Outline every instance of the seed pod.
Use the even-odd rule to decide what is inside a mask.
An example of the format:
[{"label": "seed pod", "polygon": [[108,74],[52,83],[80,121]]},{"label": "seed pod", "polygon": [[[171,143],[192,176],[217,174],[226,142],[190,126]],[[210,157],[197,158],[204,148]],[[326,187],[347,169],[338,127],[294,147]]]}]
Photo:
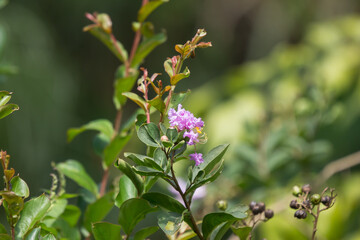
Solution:
[{"label": "seed pod", "polygon": [[223,200],[219,200],[216,204],[216,205],[219,210],[225,211],[227,209],[228,205],[227,201]]},{"label": "seed pod", "polygon": [[300,187],[296,185],[295,185],[292,190],[293,190],[292,194],[297,197],[301,195],[302,193],[302,191]]},{"label": "seed pod", "polygon": [[294,209],[298,209],[300,206],[297,202],[297,200],[295,199],[291,201],[290,204],[290,208]]},{"label": "seed pod", "polygon": [[305,210],[299,209],[301,210],[297,210],[294,215],[294,217],[295,217],[299,219],[305,219],[307,216],[307,214]]},{"label": "seed pod", "polygon": [[311,197],[311,203],[314,205],[318,205],[319,204],[321,200],[321,196],[318,194],[313,194]]},{"label": "seed pod", "polygon": [[326,206],[329,207],[331,204],[332,200],[330,196],[324,196],[321,198],[321,202]]},{"label": "seed pod", "polygon": [[306,184],[302,186],[302,192],[306,193],[310,193],[311,192],[311,188],[310,184]]},{"label": "seed pod", "polygon": [[259,206],[260,213],[264,212],[266,207],[264,203],[263,202],[259,202],[257,205]]},{"label": "seed pod", "polygon": [[266,209],[265,212],[265,218],[270,219],[274,216],[274,214],[273,210],[269,209]]}]

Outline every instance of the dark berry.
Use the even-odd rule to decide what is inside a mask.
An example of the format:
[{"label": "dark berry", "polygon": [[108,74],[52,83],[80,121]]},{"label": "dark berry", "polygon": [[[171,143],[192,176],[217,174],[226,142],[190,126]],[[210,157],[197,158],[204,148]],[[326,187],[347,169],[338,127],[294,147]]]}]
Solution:
[{"label": "dark berry", "polygon": [[266,207],[264,203],[263,202],[259,202],[257,205],[259,206],[260,212],[260,213],[264,212]]},{"label": "dark berry", "polygon": [[260,209],[261,208],[257,205],[255,205],[252,210],[252,212],[255,216],[256,215],[262,212]]},{"label": "dark berry", "polygon": [[313,194],[311,197],[311,203],[314,205],[318,205],[319,204],[321,200],[321,196],[318,194]]},{"label": "dark berry", "polygon": [[300,206],[297,202],[297,200],[292,200],[290,203],[290,208],[294,209],[298,209]]},{"label": "dark berry", "polygon": [[329,207],[331,203],[331,197],[329,196],[324,196],[321,198],[321,202],[326,206]]},{"label": "dark berry", "polygon": [[274,214],[273,210],[269,209],[266,209],[265,212],[265,218],[270,219],[274,216]]},{"label": "dark berry", "polygon": [[311,204],[309,200],[304,200],[303,203],[304,206],[308,208],[312,207],[311,206]]},{"label": "dark berry", "polygon": [[310,193],[311,192],[311,188],[310,184],[306,184],[302,186],[302,192],[306,193]]},{"label": "dark berry", "polygon": [[307,215],[306,211],[301,209],[302,210],[297,210],[294,215],[294,217],[298,218],[299,219],[304,219],[308,216]]},{"label": "dark berry", "polygon": [[254,210],[252,209],[258,204],[254,201],[250,202],[249,206],[250,210]]}]

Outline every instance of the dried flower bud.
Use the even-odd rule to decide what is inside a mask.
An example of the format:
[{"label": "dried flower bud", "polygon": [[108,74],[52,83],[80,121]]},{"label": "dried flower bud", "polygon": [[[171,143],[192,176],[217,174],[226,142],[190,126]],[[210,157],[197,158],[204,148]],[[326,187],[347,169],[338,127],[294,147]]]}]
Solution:
[{"label": "dried flower bud", "polygon": [[300,187],[296,185],[294,185],[292,190],[293,190],[292,194],[297,197],[301,195],[302,193],[302,191]]},{"label": "dried flower bud", "polygon": [[323,196],[321,199],[322,204],[323,204],[328,207],[331,205],[332,200],[330,196]]},{"label": "dried flower bud", "polygon": [[299,219],[304,219],[308,216],[307,215],[306,211],[301,209],[302,210],[297,210],[294,215],[294,217],[298,218]]},{"label": "dried flower bud", "polygon": [[227,209],[228,205],[227,201],[223,200],[219,200],[216,204],[216,205],[219,210],[225,211]]},{"label": "dried flower bud", "polygon": [[296,198],[294,201],[293,199],[290,203],[290,208],[294,209],[298,209],[300,206],[297,202]]},{"label": "dried flower bud", "polygon": [[273,210],[269,209],[266,209],[265,212],[265,218],[270,219],[274,216],[274,214]]},{"label": "dried flower bud", "polygon": [[311,203],[314,205],[318,205],[319,204],[321,200],[321,196],[318,194],[313,194],[311,197]]},{"label": "dried flower bud", "polygon": [[306,184],[302,186],[302,192],[306,193],[310,193],[311,192],[311,188],[310,184]]}]

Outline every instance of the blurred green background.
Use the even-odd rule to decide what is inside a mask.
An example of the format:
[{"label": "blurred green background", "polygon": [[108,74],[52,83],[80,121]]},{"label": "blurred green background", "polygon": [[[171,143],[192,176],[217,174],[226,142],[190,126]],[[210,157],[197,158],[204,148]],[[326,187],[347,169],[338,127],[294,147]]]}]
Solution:
[{"label": "blurred green background", "polygon": [[[204,28],[209,32],[205,40],[213,42],[212,48],[197,52],[196,58],[187,63],[191,71],[191,77],[181,82],[179,90],[191,88],[193,93],[183,105],[205,120],[205,130],[209,139],[204,151],[224,142],[231,143],[230,151],[226,156],[226,166],[223,177],[208,187],[209,194],[200,207],[211,210],[215,201],[224,198],[235,204],[252,200],[262,200],[274,207],[278,216],[267,223],[256,235],[259,239],[308,239],[311,225],[293,218],[293,211],[287,208],[292,185],[310,183],[320,188],[329,185],[337,188],[339,195],[336,206],[320,218],[319,239],[360,239],[360,217],[359,167],[353,167],[333,176],[324,183],[319,173],[331,162],[359,150],[360,112],[360,0],[339,1],[333,0],[312,1],[308,0],[172,0],[159,8],[150,18],[158,31],[166,29],[168,41],[156,49],[143,65],[151,72],[163,72],[163,60],[176,54],[172,46],[190,39],[198,28]],[[51,161],[58,162],[71,158],[81,161],[96,180],[101,181],[100,162],[92,149],[93,132],[85,133],[70,144],[66,144],[66,130],[99,118],[113,119],[115,115],[112,99],[113,76],[118,64],[114,56],[95,38],[81,29],[90,22],[84,16],[85,12],[106,12],[112,17],[116,37],[129,49],[134,35],[130,26],[141,3],[135,0],[97,1],[12,0],[0,13],[0,66],[11,65],[18,69],[11,68],[7,75],[0,75],[0,89],[14,92],[12,101],[20,106],[20,110],[0,122],[0,147],[12,156],[12,165],[28,183],[33,196],[50,186]],[[126,149],[141,149],[139,142],[134,138]],[[135,110],[136,106],[129,103],[127,111],[128,116]],[[228,187],[220,194],[211,194],[224,185]]]}]

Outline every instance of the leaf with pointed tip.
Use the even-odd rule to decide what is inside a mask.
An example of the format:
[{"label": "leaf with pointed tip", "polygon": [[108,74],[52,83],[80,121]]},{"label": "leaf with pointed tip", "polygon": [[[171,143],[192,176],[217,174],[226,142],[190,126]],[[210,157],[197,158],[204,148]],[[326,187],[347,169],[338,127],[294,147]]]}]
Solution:
[{"label": "leaf with pointed tip", "polygon": [[133,198],[137,197],[137,190],[135,186],[131,180],[125,175],[124,175],[120,178],[119,183],[119,192],[115,200],[115,204],[119,209],[122,204],[122,203],[131,198]]},{"label": "leaf with pointed tip", "polygon": [[120,109],[126,102],[127,96],[123,95],[123,93],[131,91],[131,90],[136,82],[138,75],[138,71],[135,72],[135,73],[129,76],[125,77],[117,78],[114,83],[114,92],[113,101],[116,108],[116,109]]},{"label": "leaf with pointed tip", "polygon": [[36,240],[41,239],[41,235],[40,234],[41,229],[40,227],[36,227],[38,228],[34,228],[26,237],[25,240]]},{"label": "leaf with pointed tip", "polygon": [[112,140],[109,145],[105,148],[104,153],[104,162],[106,166],[107,167],[111,166],[118,157],[124,147],[131,138],[132,137],[132,133],[131,133],[124,136],[118,135],[114,138]]},{"label": "leaf with pointed tip", "polygon": [[168,210],[168,211],[175,212],[181,214],[185,211],[186,207],[185,209],[184,205],[179,202],[175,199],[169,196],[162,193],[154,192],[149,192],[151,193],[146,193],[142,195],[142,198],[145,199],[151,203],[151,204],[156,205]]},{"label": "leaf with pointed tip", "polygon": [[23,239],[27,232],[31,230],[37,222],[39,222],[45,215],[49,208],[51,204],[49,198],[43,194],[43,195],[40,196],[36,198],[32,199],[24,204],[24,207],[21,213],[21,216],[15,227],[15,238],[18,239]]},{"label": "leaf with pointed tip", "polygon": [[82,164],[77,161],[73,160],[68,160],[65,162],[63,162],[56,165],[56,169],[67,177],[74,181],[80,186],[88,190],[96,196],[98,195],[98,187],[96,183],[93,180],[87,173],[82,165]]},{"label": "leaf with pointed tip", "polygon": [[240,238],[240,240],[247,240],[252,230],[252,228],[250,227],[238,227],[240,228],[231,227],[232,230],[234,234]]},{"label": "leaf with pointed tip", "polygon": [[65,220],[69,225],[70,227],[74,227],[77,223],[81,215],[81,211],[77,206],[73,205],[67,205],[65,208],[64,212],[62,213],[61,218]]},{"label": "leaf with pointed tip", "polygon": [[168,2],[170,0],[154,0],[152,1],[148,1],[145,5],[141,7],[138,13],[138,21],[140,22],[144,22],[147,17],[157,8],[164,3]]},{"label": "leaf with pointed tip", "polygon": [[78,135],[83,132],[87,130],[95,130],[100,132],[107,136],[109,140],[110,140],[114,133],[113,125],[112,124],[109,120],[105,119],[99,119],[90,122],[78,128],[70,128],[67,132],[67,138],[68,142],[70,142]]},{"label": "leaf with pointed tip", "polygon": [[156,147],[162,146],[162,145],[160,137],[160,132],[156,124],[152,123],[146,123],[148,124],[143,124],[138,130],[137,134],[139,139],[144,143],[149,146]]},{"label": "leaf with pointed tip", "polygon": [[17,110],[19,110],[19,106],[15,104],[5,104],[7,105],[0,106],[0,119],[1,119],[7,116],[13,112]]},{"label": "leaf with pointed tip", "polygon": [[45,235],[42,239],[43,240],[56,240],[56,238],[53,234],[49,233]]},{"label": "leaf with pointed tip", "polygon": [[139,222],[143,219],[145,218],[146,214],[150,213],[151,212],[157,211],[159,209],[156,207],[151,207],[149,203],[146,200],[142,199],[134,198],[126,201],[121,205],[119,213],[119,222],[120,224],[123,228],[124,232],[128,235],[130,235],[132,231],[137,224]]},{"label": "leaf with pointed tip", "polygon": [[6,91],[0,91],[0,106],[2,106],[6,104],[11,98],[11,94],[13,93]]},{"label": "leaf with pointed tip", "polygon": [[42,222],[47,226],[52,226],[52,225],[60,215],[62,215],[65,210],[66,206],[68,202],[66,199],[55,199],[55,201],[53,201],[51,206],[44,218]]},{"label": "leaf with pointed tip", "polygon": [[151,235],[157,231],[158,231],[159,227],[155,226],[151,226],[151,227],[144,228],[137,232],[134,237],[134,240],[142,240],[147,239],[147,237]]},{"label": "leaf with pointed tip", "polygon": [[166,106],[162,98],[159,95],[154,98],[148,101],[149,104],[153,107],[157,109],[160,113],[164,113]]},{"label": "leaf with pointed tip", "polygon": [[84,217],[84,224],[85,228],[89,231],[91,231],[91,225],[92,223],[102,221],[110,211],[113,207],[114,203],[113,201],[113,197],[114,193],[113,192],[109,192],[102,197],[98,199],[93,203],[89,205],[88,206],[85,212]]},{"label": "leaf with pointed tip", "polygon": [[182,214],[176,213],[164,213],[166,212],[162,213],[158,216],[158,224],[162,230],[163,230],[166,235],[170,235],[170,236],[174,234],[180,229],[183,219],[183,218]]},{"label": "leaf with pointed tip", "polygon": [[[91,28],[89,31],[89,32],[101,41],[120,61],[124,63],[127,59],[128,58],[128,54],[126,50],[122,44],[118,41],[115,42],[117,43],[114,43],[109,34],[106,33],[99,28]],[[118,49],[120,49],[120,53],[119,51]]]},{"label": "leaf with pointed tip", "polygon": [[131,65],[133,68],[137,68],[142,62],[146,57],[148,55],[158,46],[166,41],[167,38],[165,33],[160,33],[151,37],[144,39],[138,48],[132,62],[131,61]]},{"label": "leaf with pointed tip", "polygon": [[190,76],[190,72],[188,68],[186,67],[184,71],[181,73],[174,75],[170,78],[170,81],[171,85],[175,85],[181,80],[185,78],[188,78]]},{"label": "leaf with pointed tip", "polygon": [[144,190],[144,184],[143,180],[133,169],[128,163],[121,159],[118,159],[118,161],[116,161],[114,165],[132,181],[136,188],[138,192],[138,194],[140,197]]},{"label": "leaf with pointed tip", "polygon": [[145,111],[146,111],[146,104],[145,102],[141,97],[134,93],[130,92],[123,92],[122,95],[128,98],[134,102],[139,106]]},{"label": "leaf with pointed tip", "polygon": [[17,195],[25,198],[29,197],[29,190],[28,186],[25,181],[20,178],[19,176],[16,176],[12,178],[10,182],[12,187],[11,190]]},{"label": "leaf with pointed tip", "polygon": [[94,235],[95,240],[120,240],[122,239],[121,234],[121,226],[119,225],[114,224],[106,222],[98,222],[92,224],[92,231]]}]

